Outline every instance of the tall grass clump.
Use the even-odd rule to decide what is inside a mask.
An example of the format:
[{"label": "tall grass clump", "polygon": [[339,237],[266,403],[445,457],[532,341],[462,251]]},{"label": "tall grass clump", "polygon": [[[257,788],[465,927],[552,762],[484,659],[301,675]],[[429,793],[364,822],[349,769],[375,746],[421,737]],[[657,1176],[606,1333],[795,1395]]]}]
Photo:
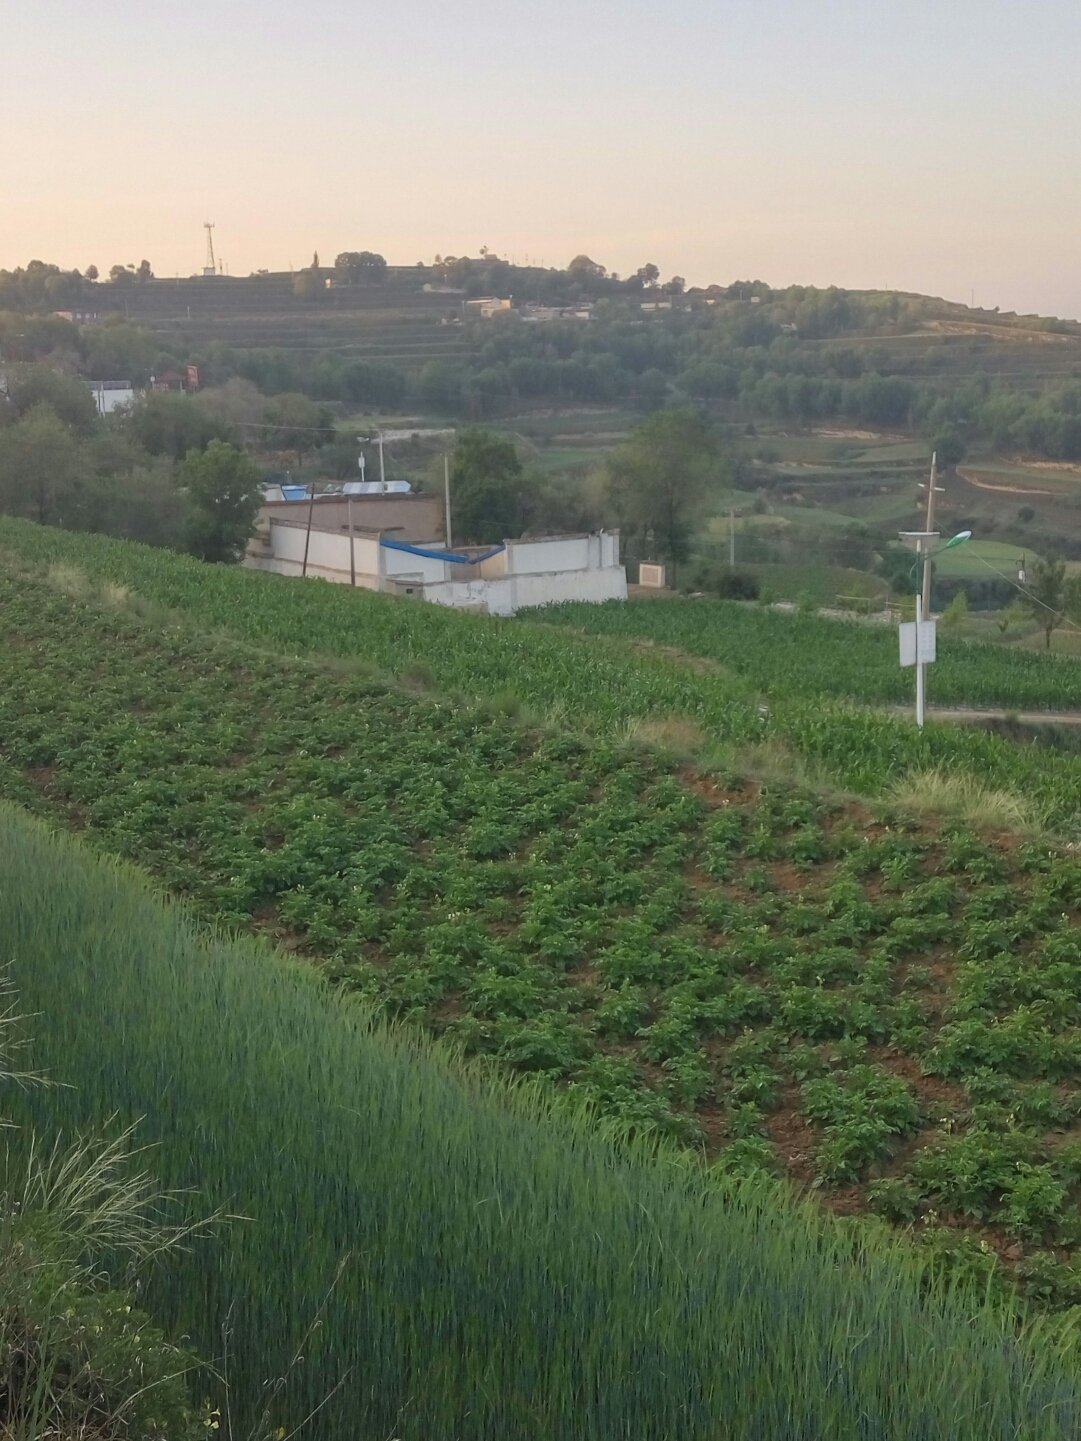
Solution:
[{"label": "tall grass clump", "polygon": [[1012,790],[984,785],[968,774],[948,774],[938,767],[917,772],[896,781],[887,797],[901,809],[920,815],[935,814],[955,817],[966,821],[978,829],[996,829],[1022,831],[1038,828],[1042,819],[1038,808],[1029,800]]},{"label": "tall grass clump", "polygon": [[[190,1404],[187,1382],[195,1370],[195,1358],[169,1341],[134,1302],[139,1277],[153,1261],[186,1242],[195,1228],[170,1222],[165,1213],[171,1200],[140,1162],[129,1132],[41,1140],[33,1132],[14,1129],[5,1116],[0,1154],[0,1435],[7,1441],[74,1441],[80,1437],[105,1441],[196,1441],[207,1434],[207,1421]],[[0,1083],[6,1100],[15,1087],[48,1084],[43,1076],[19,1068],[16,1057],[26,1042],[6,974],[0,974]],[[105,1274],[106,1257],[127,1284],[123,1291]]]},{"label": "tall grass clump", "polygon": [[901,1247],[872,1229],[846,1230],[770,1190],[726,1188],[695,1166],[601,1137],[587,1121],[527,1088],[510,1089],[433,1047],[373,1028],[363,1011],[258,942],[207,938],[128,869],[101,860],[9,808],[0,810],[0,933],[38,1037],[33,1060],[69,1086],[18,1094],[15,1108],[44,1133],[141,1118],[140,1139],[156,1143],[154,1168],[168,1187],[192,1187],[195,1214],[219,1208],[244,1217],[187,1253],[167,1255],[146,1296],[158,1319],[187,1333],[227,1377],[234,1434],[308,1423],[307,1436],[351,1441],[821,1441],[1060,1441],[1081,1425],[1081,1385],[1047,1331],[1027,1335],[1016,1317],[939,1283]]}]

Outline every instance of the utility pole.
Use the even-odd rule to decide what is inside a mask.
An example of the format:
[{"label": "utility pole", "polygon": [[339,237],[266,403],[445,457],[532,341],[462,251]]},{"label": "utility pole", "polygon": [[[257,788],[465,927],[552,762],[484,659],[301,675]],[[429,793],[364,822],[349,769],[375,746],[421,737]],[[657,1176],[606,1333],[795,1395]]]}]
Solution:
[{"label": "utility pole", "polygon": [[735,568],[735,540],[734,517],[734,508],[730,507],[729,516],[729,562],[730,568]]},{"label": "utility pole", "polygon": [[452,531],[450,501],[449,468],[449,457],[445,452],[444,457],[444,481],[445,503],[445,543],[448,551],[452,549]]},{"label": "utility pole", "polygon": [[347,522],[349,533],[350,565],[350,585],[355,588],[356,584],[355,554],[354,531],[352,517],[352,496],[347,496]]},{"label": "utility pole", "polygon": [[377,438],[379,450],[380,480],[381,492],[385,494],[386,490],[384,459],[384,448],[382,431],[380,431]]},{"label": "utility pole", "polygon": [[307,573],[310,543],[315,497],[315,483],[313,479],[311,486],[304,552],[302,567],[302,578],[306,577]]},{"label": "utility pole", "polygon": [[[935,497],[937,493],[944,493],[944,488],[937,487],[937,451],[932,456],[931,470],[927,490],[925,532],[929,535],[934,533]],[[933,562],[925,560],[923,568],[921,596],[924,618],[930,618],[931,585],[933,570]]]}]

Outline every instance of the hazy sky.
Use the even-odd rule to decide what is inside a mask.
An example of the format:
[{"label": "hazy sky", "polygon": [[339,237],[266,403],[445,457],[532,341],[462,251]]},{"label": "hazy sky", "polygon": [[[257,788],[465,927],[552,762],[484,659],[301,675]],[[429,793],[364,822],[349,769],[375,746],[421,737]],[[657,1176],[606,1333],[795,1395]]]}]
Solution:
[{"label": "hazy sky", "polygon": [[203,263],[203,220],[216,221],[216,246],[233,274],[332,259],[341,248],[376,248],[397,264],[489,248],[508,257],[564,264],[579,250],[623,273],[649,260],[696,283],[758,277],[770,282],[899,287],[1012,308],[1081,316],[1081,4],[1076,0],[679,0],[649,6],[637,0],[407,0],[377,5],[360,0],[98,0],[0,0],[0,267],[39,258],[81,268],[149,258],[159,275],[190,274]]}]

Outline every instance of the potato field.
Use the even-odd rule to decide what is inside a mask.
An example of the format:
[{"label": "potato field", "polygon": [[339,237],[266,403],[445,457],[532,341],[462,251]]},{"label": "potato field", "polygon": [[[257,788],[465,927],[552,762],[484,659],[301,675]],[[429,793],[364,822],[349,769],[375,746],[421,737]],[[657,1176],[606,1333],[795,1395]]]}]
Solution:
[{"label": "potato field", "polygon": [[[1081,1301],[1081,858],[1040,839],[980,838],[963,824],[917,824],[882,803],[848,802],[718,769],[706,774],[608,738],[526,727],[500,711],[407,691],[375,675],[203,635],[172,615],[146,618],[125,598],[10,570],[0,581],[0,614],[6,639],[0,694],[0,793],[144,866],[209,919],[269,935],[393,1018],[420,1024],[512,1072],[548,1077],[636,1134],[672,1138],[727,1174],[770,1173],[796,1180],[841,1213],[876,1215],[914,1232],[956,1264],[985,1271],[998,1259],[1036,1298],[1059,1305]],[[275,605],[341,603],[329,586],[296,587],[239,576],[265,588]],[[547,665],[559,635],[503,626],[526,664],[533,635]],[[464,620],[401,605],[402,625]]]}]

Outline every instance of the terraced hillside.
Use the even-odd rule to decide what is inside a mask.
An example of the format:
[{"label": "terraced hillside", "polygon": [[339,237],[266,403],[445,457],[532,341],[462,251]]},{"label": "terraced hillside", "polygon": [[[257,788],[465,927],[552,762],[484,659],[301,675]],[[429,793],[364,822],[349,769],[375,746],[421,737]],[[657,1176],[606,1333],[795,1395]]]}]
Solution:
[{"label": "terraced hillside", "polygon": [[[1060,1304],[1081,1298],[1081,941],[1081,861],[1049,842],[1002,835],[981,840],[967,824],[917,824],[895,808],[757,780],[734,763],[704,771],[617,741],[522,726],[507,699],[486,706],[405,691],[374,670],[288,656],[269,628],[254,647],[202,635],[197,587],[191,612],[165,612],[73,573],[34,574],[24,558],[0,586],[6,641],[0,698],[0,791],[145,866],[209,917],[270,935],[391,1014],[421,1024],[513,1069],[563,1083],[627,1126],[677,1139],[727,1171],[772,1170],[795,1179],[844,1213],[878,1213],[985,1267],[997,1256],[1038,1295]],[[433,666],[441,648],[511,644],[520,671],[537,659],[539,682],[579,668],[587,641],[372,598],[362,604],[373,660],[380,656],[377,615],[401,643],[414,623],[412,686],[432,683],[417,667],[416,636],[428,634]],[[205,583],[261,587],[268,619],[303,621],[308,606],[354,604],[351,594],[211,570]],[[681,682],[692,695],[696,676],[661,660],[641,664],[614,645],[597,650],[599,671]],[[851,745],[844,714],[819,711],[819,725]],[[178,584],[196,576],[185,564],[154,556]],[[755,709],[735,685],[730,702],[735,723]],[[724,677],[702,679],[719,696]]]},{"label": "terraced hillside", "polygon": [[461,319],[459,297],[424,292],[415,271],[405,267],[381,285],[346,287],[328,291],[316,302],[296,298],[289,275],[233,279],[226,277],[172,281],[163,280],[104,294],[104,299],[135,323],[167,342],[176,339],[196,347],[216,342],[239,348],[342,353],[354,358],[388,361],[408,370],[429,360],[472,355],[476,346],[460,324],[444,324],[449,318]]}]

